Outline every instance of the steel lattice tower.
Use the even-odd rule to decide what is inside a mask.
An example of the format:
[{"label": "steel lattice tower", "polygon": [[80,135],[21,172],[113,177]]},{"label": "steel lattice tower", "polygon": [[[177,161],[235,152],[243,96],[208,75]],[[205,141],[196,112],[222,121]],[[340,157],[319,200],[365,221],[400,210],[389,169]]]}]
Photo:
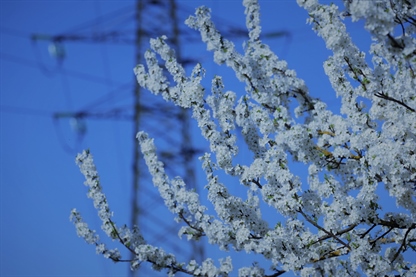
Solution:
[{"label": "steel lattice tower", "polygon": [[[75,112],[67,112],[54,114],[56,118],[71,118],[81,121],[86,118],[102,118],[107,119],[123,117],[133,121],[133,134],[142,130],[147,132],[155,141],[159,157],[164,164],[166,171],[170,178],[177,176],[182,177],[188,187],[196,190],[200,189],[196,183],[195,170],[196,158],[202,154],[202,150],[195,148],[191,135],[190,112],[166,102],[162,99],[141,88],[134,79],[133,92],[133,101],[131,110],[122,112],[116,107],[105,114],[93,113],[88,110],[82,110]],[[51,41],[53,46],[59,50],[65,41],[71,41],[101,43],[118,43],[133,44],[135,49],[135,64],[144,64],[144,52],[149,49],[149,39],[164,35],[168,37],[168,44],[175,50],[178,61],[183,65],[194,65],[201,58],[188,51],[184,56],[183,46],[198,43],[202,44],[198,33],[184,26],[183,21],[195,11],[177,5],[177,0],[136,0],[134,11],[128,11],[127,19],[134,13],[135,33],[129,32],[122,28],[91,34],[85,31],[84,25],[71,32],[54,36],[44,35],[32,35],[33,41],[46,40]],[[137,225],[140,229],[147,243],[162,247],[165,251],[174,253],[179,261],[188,261],[193,258],[199,263],[204,257],[203,243],[193,244],[185,239],[179,240],[177,234],[181,226],[173,220],[174,216],[167,210],[157,190],[153,185],[151,178],[143,159],[138,142],[134,136],[133,141],[132,174],[130,227]],[[228,38],[247,36],[246,30],[226,23],[219,26],[221,33]],[[130,276],[165,276],[165,272],[154,272],[148,264],[143,263],[139,270],[135,272],[129,271]],[[109,18],[115,23],[124,24],[125,17],[118,18],[118,10]],[[287,36],[286,32],[278,32],[265,35],[271,38]]]},{"label": "steel lattice tower", "polygon": [[[196,150],[192,146],[188,112],[156,97],[151,97],[149,92],[143,92],[142,88],[136,84],[135,91],[135,101],[134,134],[144,127],[156,140],[159,154],[170,177],[177,176],[182,176],[188,187],[196,188],[195,175],[193,165],[194,154]],[[134,143],[132,204],[131,225],[138,225],[148,243],[162,246],[175,253],[180,253],[179,259],[189,260],[189,258],[200,260],[203,256],[203,249],[201,245],[193,244],[188,244],[185,240],[181,241],[177,239],[178,225],[174,222],[171,214],[166,209],[161,198],[153,186],[140,152],[140,147],[136,139]],[[137,7],[136,60],[138,64],[144,64],[143,53],[148,47],[148,43],[151,36],[160,35],[167,35],[170,46],[175,50],[178,61],[184,64],[181,54],[180,40],[181,36],[178,19],[176,1],[172,0],[167,1],[157,0],[138,0]],[[145,266],[138,274],[150,274]],[[146,103],[152,103],[150,107],[146,107]],[[146,126],[153,126],[148,130]],[[165,216],[171,220],[164,220]]]}]

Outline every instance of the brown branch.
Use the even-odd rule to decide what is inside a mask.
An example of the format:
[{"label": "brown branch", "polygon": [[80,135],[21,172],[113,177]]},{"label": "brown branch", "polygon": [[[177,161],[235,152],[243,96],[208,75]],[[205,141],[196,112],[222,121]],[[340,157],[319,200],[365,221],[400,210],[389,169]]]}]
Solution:
[{"label": "brown branch", "polygon": [[379,225],[380,225],[393,228],[404,229],[409,228],[413,229],[416,228],[416,223],[413,224],[409,227],[405,225],[401,225],[394,221],[388,221],[381,219],[379,221]]},{"label": "brown branch", "polygon": [[281,275],[287,272],[283,270],[277,270],[277,272],[271,275],[266,275],[263,277],[276,277]]},{"label": "brown branch", "polygon": [[202,228],[193,226],[184,216],[182,212],[181,212],[177,214],[179,215],[179,217],[191,228],[195,230],[199,233],[200,236],[205,236],[205,234]]},{"label": "brown branch", "polygon": [[[109,222],[111,225],[116,236],[121,244],[129,250],[129,251],[135,255],[137,255],[137,253],[127,245],[126,244],[121,237],[115,225],[110,218]],[[189,275],[193,275],[193,273],[187,270],[182,268],[181,266],[174,263],[175,264],[166,265],[165,268],[173,270],[175,272],[182,272]],[[134,260],[124,260],[112,258],[111,255],[109,258],[115,262],[131,262]],[[146,261],[153,264],[157,264],[156,262],[149,259],[146,260]]]},{"label": "brown branch", "polygon": [[317,228],[336,240],[341,244],[350,250],[351,250],[351,247],[340,239],[336,235],[320,226],[315,222],[307,215],[303,212],[301,208],[299,208],[298,212],[303,215],[304,218],[310,223]]},{"label": "brown branch", "polygon": [[113,229],[113,231],[116,235],[116,236],[121,244],[125,246],[132,254],[136,255],[136,252],[127,245],[125,243],[122,238],[121,238],[119,233],[114,223],[111,219],[109,219],[109,223],[110,223]]},{"label": "brown branch", "polygon": [[[335,250],[332,250],[328,252],[323,255],[318,259],[313,259],[312,262],[315,263],[319,261],[334,257],[338,257],[342,255],[345,255],[345,253],[343,254],[341,253],[341,249],[346,247],[342,246]],[[348,251],[347,252],[348,254]]]},{"label": "brown branch", "polygon": [[373,226],[369,228],[366,232],[361,235],[360,237],[363,238],[373,229],[377,226],[377,224],[373,224]]},{"label": "brown branch", "polygon": [[348,57],[344,57],[344,59],[346,62],[350,70],[354,75],[354,79],[358,81],[361,84],[365,91],[367,91],[367,87],[366,86],[365,81],[361,80],[357,74],[358,71],[365,79],[366,77],[366,76],[362,71],[361,69],[354,69],[350,62]]},{"label": "brown branch", "polygon": [[383,92],[380,93],[378,92],[374,94],[375,96],[380,98],[383,99],[387,100],[392,101],[401,105],[405,107],[409,110],[413,112],[416,112],[416,110],[410,107],[402,101],[401,101],[389,96]]},{"label": "brown branch", "polygon": [[258,188],[261,189],[262,189],[262,186],[259,181],[258,178],[257,179],[253,179],[250,181],[257,185]]},{"label": "brown branch", "polygon": [[[340,231],[335,234],[335,236],[338,236],[350,231],[354,229],[358,224],[354,224],[350,226],[345,229]],[[331,237],[333,236],[327,235],[325,236],[320,237],[317,241],[312,243],[311,245],[318,243]]]},{"label": "brown branch", "polygon": [[379,237],[371,241],[370,243],[373,244],[373,247],[377,241],[384,238],[384,236],[385,236],[395,228],[393,227],[392,227],[384,233]]},{"label": "brown branch", "polygon": [[396,48],[403,50],[404,49],[404,45],[400,44],[391,34],[388,34],[387,36],[390,40],[391,41],[391,45]]},{"label": "brown branch", "polygon": [[402,242],[398,250],[393,258],[391,262],[393,263],[397,258],[402,250],[405,246],[407,237],[410,231],[416,227],[414,225],[413,228],[409,228],[406,232]]}]

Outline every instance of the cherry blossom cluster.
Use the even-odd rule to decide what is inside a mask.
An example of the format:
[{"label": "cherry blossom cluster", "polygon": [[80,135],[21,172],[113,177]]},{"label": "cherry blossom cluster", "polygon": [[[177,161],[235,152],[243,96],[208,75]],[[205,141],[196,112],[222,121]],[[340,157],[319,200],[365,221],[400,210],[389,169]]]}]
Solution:
[{"label": "cherry blossom cluster", "polygon": [[[183,179],[167,176],[152,139],[144,131],[137,134],[143,156],[156,188],[181,227],[178,235],[194,241],[206,236],[210,243],[225,251],[231,249],[257,254],[272,263],[271,268],[263,268],[260,263],[238,269],[239,276],[278,276],[288,272],[303,276],[360,276],[358,272],[371,276],[415,276],[416,265],[405,252],[416,252],[416,75],[416,0],[345,0],[343,9],[333,4],[323,4],[316,0],[297,0],[298,4],[309,12],[308,21],[333,53],[324,63],[324,68],[335,93],[343,101],[340,113],[335,115],[322,100],[310,96],[306,85],[286,63],[278,58],[261,40],[260,7],[257,0],[244,0],[248,38],[243,53],[239,53],[232,42],[221,35],[211,18],[209,9],[201,6],[185,23],[199,32],[208,50],[214,52],[214,61],[232,68],[238,79],[246,84],[245,93],[226,91],[223,79],[219,76],[213,77],[210,95],[201,84],[205,72],[200,64],[195,65],[189,77],[178,61],[165,36],[150,40],[151,49],[145,53],[146,65],[139,65],[134,69],[139,85],[185,109],[191,109],[203,137],[209,142],[210,152],[199,157],[206,175],[206,181],[200,180],[214,209],[210,210],[200,202],[200,195],[187,187]],[[217,267],[210,257],[200,264],[195,261],[181,262],[161,248],[146,243],[138,227],[118,227],[114,222],[105,196],[101,191],[98,175],[89,152],[85,151],[77,157],[77,163],[85,177],[89,193],[103,223],[102,228],[106,235],[119,242],[133,254],[133,260],[123,260],[117,250],[107,249],[94,231],[90,230],[76,209],[70,214],[79,235],[97,248],[97,252],[114,261],[129,261],[133,270],[143,262],[151,263],[155,270],[166,270],[172,276],[178,272],[195,276],[228,276],[233,270],[231,257],[221,258]],[[374,39],[370,49],[371,63],[352,41],[344,21],[349,16],[353,21],[365,20],[365,27]],[[220,171],[239,181],[247,197],[230,195],[227,184],[220,181]],[[403,212],[389,211],[380,200],[379,190],[384,190]],[[290,168],[295,161],[308,166],[307,183],[303,182]],[[236,158],[242,142],[253,153],[253,160],[242,163]],[[264,217],[260,208],[262,202],[268,204],[279,216],[279,220]],[[165,76],[161,61],[171,77]],[[240,134],[244,141],[237,141]]]}]

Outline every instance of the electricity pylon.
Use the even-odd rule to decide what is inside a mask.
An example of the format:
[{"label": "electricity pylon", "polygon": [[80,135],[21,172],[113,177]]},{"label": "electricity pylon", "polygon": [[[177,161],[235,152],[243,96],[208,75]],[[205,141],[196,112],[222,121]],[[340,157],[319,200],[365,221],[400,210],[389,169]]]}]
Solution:
[{"label": "electricity pylon", "polygon": [[[158,149],[158,155],[164,164],[169,177],[181,176],[188,187],[196,190],[201,189],[196,182],[194,165],[197,154],[202,154],[201,150],[194,147],[194,142],[191,137],[192,131],[187,110],[182,109],[155,96],[141,88],[134,79],[132,86],[134,96],[131,111],[120,113],[121,109],[115,108],[104,114],[94,113],[84,110],[73,112],[56,113],[55,118],[69,117],[81,122],[88,118],[102,118],[107,119],[123,117],[133,121],[133,128],[134,134],[141,130],[148,132],[151,137],[155,138],[155,142]],[[64,45],[65,41],[125,44],[134,44],[136,64],[144,64],[144,53],[149,47],[149,39],[164,35],[168,36],[168,43],[176,52],[176,56],[181,65],[196,64],[192,60],[200,60],[193,52],[184,57],[182,49],[183,42],[190,43],[200,42],[199,33],[185,28],[180,29],[186,17],[193,12],[189,10],[184,11],[175,0],[137,0],[134,11],[123,9],[103,18],[99,21],[94,20],[93,24],[107,20],[113,22],[124,22],[124,18],[129,18],[133,12],[136,27],[134,34],[119,29],[109,30],[91,34],[83,31],[82,27],[66,33],[54,36],[44,35],[32,35],[33,41],[46,40],[52,42],[50,49],[61,62],[65,58]],[[204,257],[204,251],[203,244],[196,244],[188,243],[186,239],[178,240],[177,233],[180,227],[173,219],[172,215],[165,207],[163,201],[153,184],[141,154],[137,139],[133,138],[133,149],[132,166],[133,176],[131,196],[131,212],[130,227],[137,225],[141,230],[146,241],[150,244],[163,247],[167,252],[175,253],[179,261],[188,261],[193,258],[199,263]],[[223,23],[219,28],[225,37],[240,37],[248,35],[244,29]],[[131,276],[159,276],[144,263],[137,272],[128,271]],[[287,32],[280,32],[265,34],[268,38],[288,36]],[[160,276],[166,276],[164,271]]]},{"label": "electricity pylon", "polygon": [[[153,126],[148,132],[160,140],[156,140],[159,155],[166,168],[167,172],[174,176],[182,176],[188,187],[197,189],[194,167],[194,155],[197,151],[192,147],[191,132],[188,111],[165,102],[159,98],[152,97],[152,107],[149,111],[141,109],[150,97],[148,91],[144,94],[142,89],[136,82],[135,92],[134,134],[144,127],[143,123]],[[185,240],[181,241],[177,240],[178,225],[172,220],[164,220],[163,217],[173,218],[166,210],[160,197],[152,184],[141,156],[139,143],[136,139],[134,142],[132,203],[131,224],[139,226],[148,242],[157,245],[161,245],[173,252],[179,254],[178,259],[189,260],[189,259],[202,260],[204,251],[202,244],[192,243],[188,246]],[[181,33],[179,29],[176,0],[165,1],[143,0],[137,0],[136,64],[144,64],[143,55],[151,35],[166,35],[169,39],[170,46],[175,50],[178,61],[182,63],[180,39]],[[147,268],[139,269],[139,275],[148,273]],[[155,114],[161,114],[154,118]]]}]

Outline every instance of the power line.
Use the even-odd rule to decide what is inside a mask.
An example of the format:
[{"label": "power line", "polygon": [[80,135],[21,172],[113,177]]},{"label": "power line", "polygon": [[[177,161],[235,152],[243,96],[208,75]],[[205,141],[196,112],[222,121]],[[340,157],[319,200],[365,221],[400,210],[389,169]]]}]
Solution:
[{"label": "power line", "polygon": [[0,27],[0,31],[1,33],[16,37],[24,38],[26,39],[30,38],[31,34],[27,32],[10,28],[6,27]]},{"label": "power line", "polygon": [[19,107],[4,105],[0,105],[0,112],[10,113],[14,114],[25,115],[39,116],[46,117],[52,117],[54,113],[55,112],[40,110],[31,108],[23,107]]},{"label": "power line", "polygon": [[[93,75],[90,74],[77,71],[65,69],[61,69],[61,71],[69,76],[85,80],[96,83],[106,84],[107,82],[106,78]],[[0,59],[18,64],[35,68],[41,69],[39,63],[35,61],[23,58],[9,54],[3,53],[0,52]],[[120,84],[122,83],[117,81],[116,84]]]},{"label": "power line", "polygon": [[[132,23],[134,23],[135,17],[135,7],[134,5],[131,5],[124,7],[114,11],[102,16],[100,16],[89,21],[83,23],[71,28],[66,31],[62,32],[64,34],[73,34],[80,31],[91,28],[97,25],[101,24],[101,25],[105,22],[110,22],[116,18],[123,17],[128,18],[128,20]],[[126,23],[126,21],[122,21],[117,24],[117,28],[120,29],[119,26]]]}]

